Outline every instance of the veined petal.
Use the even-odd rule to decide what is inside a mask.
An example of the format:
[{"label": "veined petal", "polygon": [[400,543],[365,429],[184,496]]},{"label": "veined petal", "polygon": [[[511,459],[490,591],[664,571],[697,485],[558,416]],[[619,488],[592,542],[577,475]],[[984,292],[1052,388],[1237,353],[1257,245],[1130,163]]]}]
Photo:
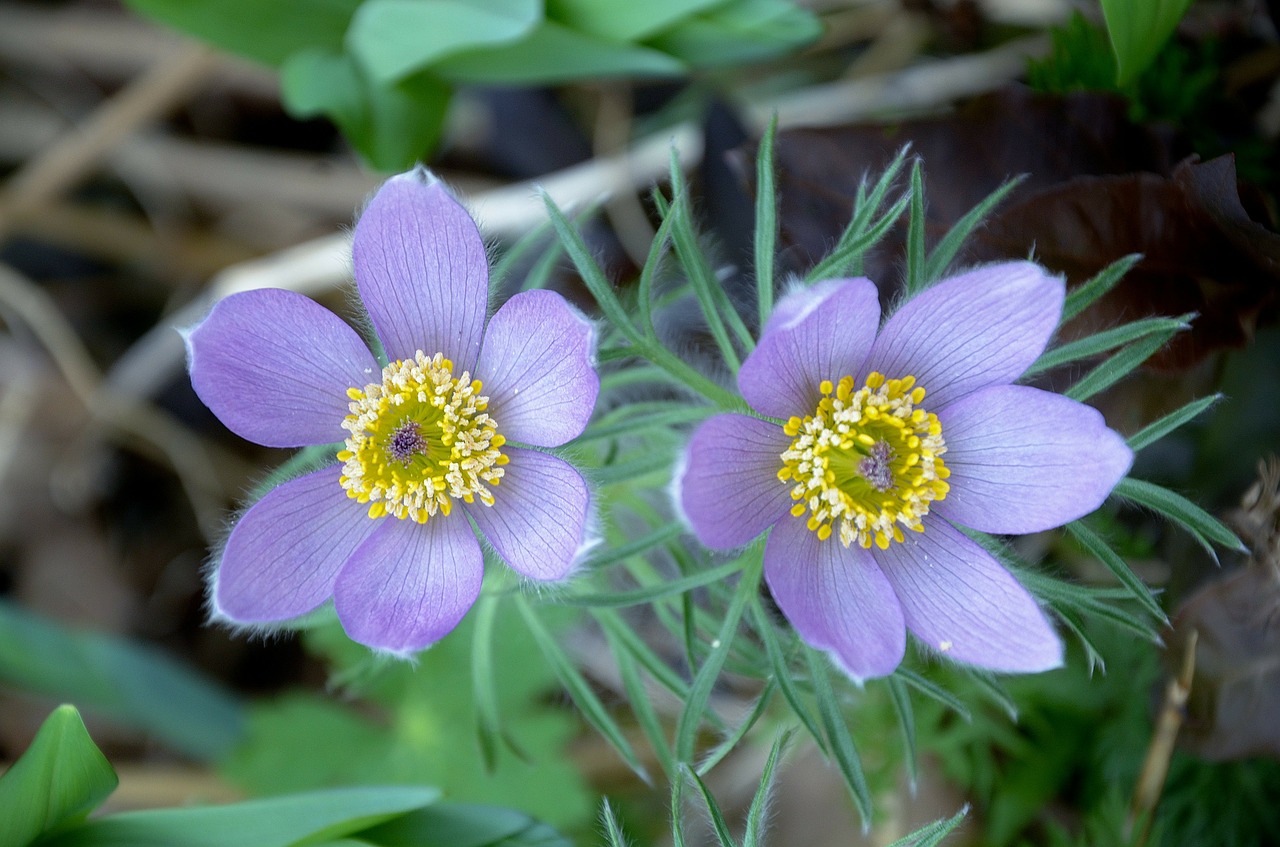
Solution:
[{"label": "veined petal", "polygon": [[838,382],[842,376],[857,374],[871,347],[879,323],[880,311],[877,289],[868,279],[859,278],[824,281],[790,294],[781,300],[767,323],[757,346],[743,363],[738,376],[738,384],[744,398],[752,407],[766,415],[783,418],[812,413],[820,398],[819,385],[824,380]]},{"label": "veined petal", "polygon": [[1039,672],[1062,665],[1063,646],[1034,599],[988,552],[939,517],[925,516],[923,533],[908,533],[904,542],[891,544],[887,550],[873,550],[873,554],[894,589],[901,604],[907,627],[929,647],[950,658],[993,670],[1008,672]]},{"label": "veined petal", "polygon": [[343,564],[375,528],[375,522],[366,517],[365,509],[349,499],[337,480],[342,470],[336,466],[316,471],[278,486],[251,507],[233,528],[213,577],[213,601],[215,616],[241,625],[287,620],[306,613],[321,605],[332,595],[335,578]]},{"label": "veined petal", "polygon": [[927,392],[926,407],[935,412],[966,394],[991,385],[1008,384],[1020,376],[1043,351],[1058,322],[1065,294],[1064,283],[1029,261],[991,265],[940,282],[910,300],[888,319],[868,356],[865,371],[877,371],[892,379],[912,375]]},{"label": "veined petal", "polygon": [[871,554],[856,545],[847,549],[834,538],[823,541],[806,528],[804,519],[787,516],[777,523],[766,544],[764,556],[765,575],[774,598],[796,631],[810,646],[827,651],[847,674],[857,681],[891,674],[901,661],[906,647],[903,613],[893,589]]},{"label": "veined petal", "polygon": [[1068,522],[1096,510],[1131,466],[1133,454],[1121,437],[1109,428],[1098,411],[1065,397],[1025,386],[995,386],[968,395],[938,413],[947,444],[946,464],[950,471],[950,492],[934,506],[937,513],[953,521],[986,532],[1017,534],[1042,531]]},{"label": "veined petal", "polygon": [[230,295],[218,302],[204,320],[184,335],[192,384],[198,396],[231,431],[248,440],[270,447],[293,447],[342,441],[344,433],[341,424],[348,412],[347,388],[361,387],[377,378],[381,368],[357,333],[333,313],[297,292],[275,289],[260,289]]},{"label": "veined petal", "polygon": [[360,546],[339,573],[334,589],[335,609],[348,635],[354,640],[376,649],[404,656],[426,648],[453,630],[479,596],[483,575],[483,558],[479,544],[466,518],[460,512],[447,516],[438,516],[421,525],[411,520],[378,519],[379,529]]},{"label": "veined petal", "polygon": [[562,459],[533,450],[506,448],[503,452],[510,458],[500,484],[493,487],[494,503],[490,508],[477,503],[467,505],[467,510],[489,542],[508,565],[522,575],[537,580],[557,580],[568,576],[583,545],[589,506],[589,493],[586,483],[576,469]]},{"label": "veined petal", "polygon": [[488,264],[481,236],[473,219],[438,179],[423,168],[388,179],[373,197],[356,224],[353,240],[353,259],[357,288],[390,360],[408,360],[420,349],[430,357],[438,352],[453,361],[455,373],[473,371],[480,346],[488,299]]},{"label": "veined petal", "polygon": [[680,506],[698,538],[704,545],[716,549],[729,549],[743,545],[754,539],[787,512],[792,503],[788,486],[776,476],[782,467],[781,456],[792,440],[775,424],[738,414],[721,414],[708,419],[695,432],[686,450],[682,468],[677,474],[676,483]]},{"label": "veined petal", "polygon": [[489,397],[489,412],[506,438],[538,446],[557,447],[580,434],[591,416],[599,389],[599,379],[591,362],[596,336],[591,323],[555,292],[537,290],[516,294],[495,313],[486,330],[483,348],[473,376],[483,381],[483,393]]}]

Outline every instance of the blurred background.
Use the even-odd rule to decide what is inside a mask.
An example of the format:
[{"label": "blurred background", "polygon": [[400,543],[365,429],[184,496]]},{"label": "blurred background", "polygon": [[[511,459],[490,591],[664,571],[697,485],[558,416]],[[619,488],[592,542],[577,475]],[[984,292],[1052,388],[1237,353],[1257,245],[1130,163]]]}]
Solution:
[{"label": "blurred background", "polygon": [[[1032,255],[1076,284],[1130,253],[1145,256],[1117,289],[1063,329],[1067,339],[1143,316],[1196,314],[1195,322],[1133,377],[1095,400],[1113,426],[1127,434],[1200,395],[1224,394],[1196,423],[1143,453],[1134,475],[1176,488],[1235,525],[1256,555],[1215,560],[1192,540],[1129,510],[1105,516],[1133,568],[1156,588],[1176,627],[1196,621],[1216,651],[1199,679],[1166,800],[1185,814],[1165,827],[1191,838],[1232,817],[1241,843],[1280,843],[1280,823],[1264,798],[1279,796],[1280,606],[1273,479],[1240,504],[1280,440],[1280,204],[1280,47],[1275,0],[1196,0],[1150,53],[1112,51],[1099,3],[1067,0],[832,0],[653,4],[653,19],[637,20],[589,0],[546,2],[546,21],[508,36],[481,37],[464,22],[441,39],[396,36],[401,5],[379,17],[355,0],[305,4],[306,14],[241,2],[3,2],[0,13],[0,767],[20,754],[55,701],[73,700],[123,779],[112,809],[176,804],[383,778],[445,781],[455,797],[512,804],[573,832],[591,833],[594,796],[617,795],[640,844],[663,837],[666,808],[565,706],[550,674],[529,672],[507,703],[533,737],[534,763],[513,758],[485,773],[472,735],[447,731],[475,708],[464,696],[432,703],[421,675],[468,666],[465,634],[430,654],[417,674],[397,671],[355,694],[342,686],[370,671],[347,646],[291,637],[247,638],[207,625],[203,570],[239,501],[287,453],[254,447],[227,433],[190,391],[179,333],[221,296],[249,287],[292,287],[341,310],[349,305],[347,235],[355,213],[384,176],[422,159],[459,191],[499,256],[544,221],[537,186],[574,212],[598,206],[583,232],[613,280],[635,278],[657,225],[649,187],[666,179],[673,145],[726,288],[750,298],[756,142],[776,113],[781,272],[811,268],[843,231],[863,177],[880,172],[906,143],[923,159],[930,244],[1009,178],[1024,176],[960,253],[960,263]],[[901,752],[853,728],[887,811],[867,842],[886,843],[915,825],[975,803],[972,843],[1072,843],[1092,822],[1123,815],[1148,747],[1166,676],[1160,650],[1103,631],[1113,673],[1093,676],[1084,656],[1061,672],[1010,684],[1023,723],[979,709],[967,724],[920,709],[921,786],[914,798],[897,766]],[[803,747],[780,779],[773,817],[775,844],[850,844],[859,826],[834,772]],[[503,281],[509,292],[531,273],[591,309],[571,266],[544,236]],[[749,804],[767,748],[747,744],[712,781],[726,807]],[[621,688],[594,633],[567,630],[591,682],[624,714]],[[905,219],[864,261],[889,301],[902,271]],[[1059,540],[1038,538],[1023,552],[1051,549],[1077,578],[1106,581],[1105,572]],[[873,690],[850,713],[872,729],[894,720]],[[429,767],[395,761],[400,739],[418,734]],[[353,765],[347,747],[311,748],[317,732],[377,751]],[[751,694],[727,689],[723,707],[745,709]],[[697,351],[695,329],[668,327]]]}]

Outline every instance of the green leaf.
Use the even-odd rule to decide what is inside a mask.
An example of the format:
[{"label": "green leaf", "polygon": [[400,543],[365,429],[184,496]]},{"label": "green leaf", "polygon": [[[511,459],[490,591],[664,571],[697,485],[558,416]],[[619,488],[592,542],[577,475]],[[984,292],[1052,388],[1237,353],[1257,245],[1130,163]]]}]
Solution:
[{"label": "green leaf", "polygon": [[1174,31],[1190,4],[1191,0],[1101,0],[1104,18],[1117,62],[1117,85],[1127,85],[1139,76],[1155,59],[1161,48]]},{"label": "green leaf", "polygon": [[1091,357],[1131,342],[1159,333],[1176,333],[1190,328],[1190,321],[1196,315],[1188,314],[1177,318],[1158,317],[1138,320],[1090,335],[1046,351],[1024,372],[1028,376],[1072,362]]},{"label": "green leaf", "polygon": [[1136,452],[1155,442],[1194,419],[1222,399],[1223,394],[1214,394],[1191,402],[1150,424],[1128,438],[1126,443]]},{"label": "green leaf", "polygon": [[771,677],[756,698],[755,703],[746,718],[712,750],[703,757],[695,771],[700,775],[706,775],[735,748],[753,727],[766,710],[777,684]]},{"label": "green leaf", "polygon": [[1141,254],[1131,254],[1113,262],[1087,282],[1075,288],[1066,296],[1061,319],[1064,322],[1073,318],[1116,286],[1128,271],[1142,259]]},{"label": "green leaf", "polygon": [[263,2],[259,0],[125,0],[138,13],[225,50],[266,64],[278,66],[295,52],[307,49],[339,51],[350,20],[362,0],[300,0],[288,3]]},{"label": "green leaf", "polygon": [[822,26],[815,15],[787,0],[734,0],[702,13],[685,18],[669,29],[655,35],[649,42],[660,50],[683,59],[695,67],[710,67],[743,64],[768,58],[804,45],[816,39],[822,33]]},{"label": "green leaf", "polygon": [[1064,393],[1067,397],[1082,402],[1100,392],[1131,373],[1166,344],[1176,333],[1178,329],[1165,329],[1151,334],[1122,348],[1087,373]]},{"label": "green leaf", "polygon": [[628,842],[613,812],[611,805],[606,797],[603,802],[601,816],[605,825],[606,834],[609,840],[609,847],[629,847]]},{"label": "green leaf", "polygon": [[775,185],[774,144],[778,122],[775,112],[761,140],[757,154],[756,205],[754,240],[754,263],[757,291],[759,327],[762,331],[773,309],[775,248],[778,228],[777,215],[778,211]]},{"label": "green leaf", "polygon": [[691,15],[709,8],[726,4],[727,0],[647,0],[641,3],[630,0],[547,0],[547,12],[548,16],[574,29],[608,39],[621,42],[641,40]]},{"label": "green leaf", "polygon": [[609,630],[605,629],[606,640],[618,666],[626,695],[638,722],[645,733],[664,773],[670,776],[676,773],[673,753],[665,736],[661,722],[640,676],[635,659],[630,650]]},{"label": "green leaf", "polygon": [[810,282],[849,275],[860,264],[862,254],[883,237],[906,209],[910,201],[911,193],[904,194],[876,224],[872,225],[871,220],[879,210],[905,162],[910,148],[903,146],[881,174],[874,187],[867,194],[865,175],[858,188],[857,198],[850,221],[830,254],[806,274],[806,280]]},{"label": "green leaf", "polygon": [[518,811],[498,806],[460,803],[436,803],[361,832],[360,837],[380,847],[572,847],[572,842],[549,827]]},{"label": "green leaf", "polygon": [[910,208],[906,244],[906,279],[904,283],[904,293],[909,297],[919,293],[930,281],[926,276],[925,230],[925,206],[921,160],[917,159],[913,164],[910,181]]},{"label": "green leaf", "polygon": [[764,643],[772,671],[772,678],[778,685],[793,712],[800,720],[824,755],[829,755],[827,744],[817,722],[802,698],[773,624],[758,597],[751,606],[755,629]]},{"label": "green leaf", "polygon": [[39,836],[83,819],[109,796],[118,784],[118,779],[112,767],[91,739],[76,709],[68,704],[54,710],[41,726],[29,748],[0,778],[0,844],[4,847],[25,847]]},{"label": "green leaf", "polygon": [[102,634],[70,630],[14,605],[0,601],[0,682],[30,692],[79,703],[84,708],[151,734],[171,748],[200,759],[214,759],[224,754],[240,739],[243,729],[242,707],[231,693],[155,648]]},{"label": "green leaf", "polygon": [[925,264],[923,275],[926,285],[941,279],[962,246],[972,233],[997,205],[1003,201],[1008,194],[1022,182],[1025,177],[1020,176],[1009,180],[999,187],[966,213],[950,229],[930,253]]},{"label": "green leaf", "polygon": [[433,75],[419,74],[394,84],[379,84],[370,79],[350,54],[314,49],[299,52],[291,57],[281,69],[282,98],[291,115],[302,119],[324,114],[338,126],[358,153],[374,168],[383,171],[403,170],[429,154],[439,139],[452,92],[450,87]]},{"label": "green leaf", "polygon": [[764,815],[767,804],[767,799],[776,767],[791,737],[791,732],[787,731],[779,735],[772,747],[761,777],[761,781],[748,810],[746,825],[743,838],[743,847],[759,847],[764,838]]},{"label": "green leaf", "polygon": [[892,843],[889,847],[937,847],[966,817],[969,809],[967,805],[950,818],[936,821],[923,827]]},{"label": "green leaf", "polygon": [[118,814],[97,819],[41,843],[41,847],[221,847],[295,847],[304,843],[340,839],[435,802],[441,792],[430,787],[380,786],[328,790],[212,807],[162,809]]},{"label": "green leaf", "polygon": [[1113,495],[1147,507],[1164,516],[1189,533],[1217,562],[1217,556],[1211,543],[1215,543],[1239,552],[1248,552],[1246,548],[1230,529],[1203,509],[1181,495],[1152,483],[1131,478],[1125,478],[1114,488]]},{"label": "green leaf", "polygon": [[737,847],[736,843],[730,833],[722,811],[710,790],[698,774],[686,766],[682,765],[685,775],[694,782],[708,810],[717,840],[721,847]]},{"label": "green leaf", "polygon": [[631,591],[581,595],[572,595],[556,598],[556,602],[564,605],[594,607],[620,607],[646,604],[700,587],[718,582],[741,571],[743,565],[738,561],[732,561],[712,569],[673,580]]},{"label": "green leaf", "polygon": [[349,50],[375,83],[386,84],[399,81],[447,58],[481,46],[511,44],[529,34],[542,19],[541,3],[536,0],[365,0],[352,18],[346,41]]},{"label": "green leaf", "polygon": [[521,40],[500,47],[472,50],[452,56],[433,66],[434,72],[451,81],[470,84],[535,85],[601,77],[635,76],[644,77],[663,77],[683,74],[687,68],[680,60],[645,46],[615,42],[578,32],[551,21],[545,21]]},{"label": "green leaf", "polygon": [[903,743],[907,776],[913,793],[918,779],[918,762],[915,721],[909,693],[901,677],[895,675],[886,678],[885,682],[890,694]]},{"label": "green leaf", "polygon": [[831,683],[826,665],[826,657],[817,651],[806,648],[805,653],[813,684],[822,723],[832,752],[865,828],[870,826],[872,807],[871,796],[861,762]]},{"label": "green leaf", "polygon": [[1120,556],[1098,535],[1081,521],[1077,520],[1067,525],[1068,532],[1092,555],[1104,564],[1137,601],[1158,621],[1162,623],[1168,622],[1166,616],[1148,587],[1136,576]]}]

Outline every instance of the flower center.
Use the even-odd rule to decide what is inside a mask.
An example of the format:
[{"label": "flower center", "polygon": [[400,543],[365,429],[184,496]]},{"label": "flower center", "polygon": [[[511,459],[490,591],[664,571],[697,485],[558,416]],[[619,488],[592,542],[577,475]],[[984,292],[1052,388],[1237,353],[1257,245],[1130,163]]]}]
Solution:
[{"label": "flower center", "polygon": [[802,419],[793,416],[783,429],[794,441],[781,456],[783,464],[777,478],[791,485],[792,514],[798,518],[808,513],[807,527],[822,540],[829,538],[838,522],[839,539],[846,548],[855,542],[868,549],[873,542],[882,550],[904,538],[899,525],[920,532],[931,501],[944,499],[950,486],[944,481],[950,474],[940,457],[947,451],[937,416],[918,407],[926,395],[913,376],[888,380],[875,371],[856,392],[852,376],[846,376],[836,385],[824,380],[819,387],[823,395],[814,413]]},{"label": "flower center", "polygon": [[487,485],[498,486],[509,458],[500,451],[506,439],[496,431],[496,422],[487,414],[488,398],[479,393],[483,385],[465,372],[454,378],[452,362],[439,353],[430,358],[420,349],[412,360],[397,360],[383,369],[382,382],[348,390],[350,413],[341,424],[350,434],[337,458],[344,463],[340,482],[350,498],[369,505],[370,519],[389,515],[422,523],[438,513],[448,516],[454,499],[491,506],[495,499]]}]

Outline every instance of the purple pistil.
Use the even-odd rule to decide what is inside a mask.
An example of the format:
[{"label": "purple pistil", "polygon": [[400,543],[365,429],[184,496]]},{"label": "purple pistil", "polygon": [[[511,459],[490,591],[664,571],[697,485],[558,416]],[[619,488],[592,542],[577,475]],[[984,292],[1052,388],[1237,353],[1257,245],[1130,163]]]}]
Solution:
[{"label": "purple pistil", "polygon": [[893,487],[894,479],[891,465],[892,451],[889,444],[882,440],[877,442],[870,448],[869,452],[858,464],[857,471],[873,488],[880,492],[884,492]]},{"label": "purple pistil", "polygon": [[425,452],[427,445],[425,440],[422,436],[420,425],[414,421],[404,421],[392,434],[388,440],[387,447],[387,453],[395,461],[405,464],[415,455]]}]

